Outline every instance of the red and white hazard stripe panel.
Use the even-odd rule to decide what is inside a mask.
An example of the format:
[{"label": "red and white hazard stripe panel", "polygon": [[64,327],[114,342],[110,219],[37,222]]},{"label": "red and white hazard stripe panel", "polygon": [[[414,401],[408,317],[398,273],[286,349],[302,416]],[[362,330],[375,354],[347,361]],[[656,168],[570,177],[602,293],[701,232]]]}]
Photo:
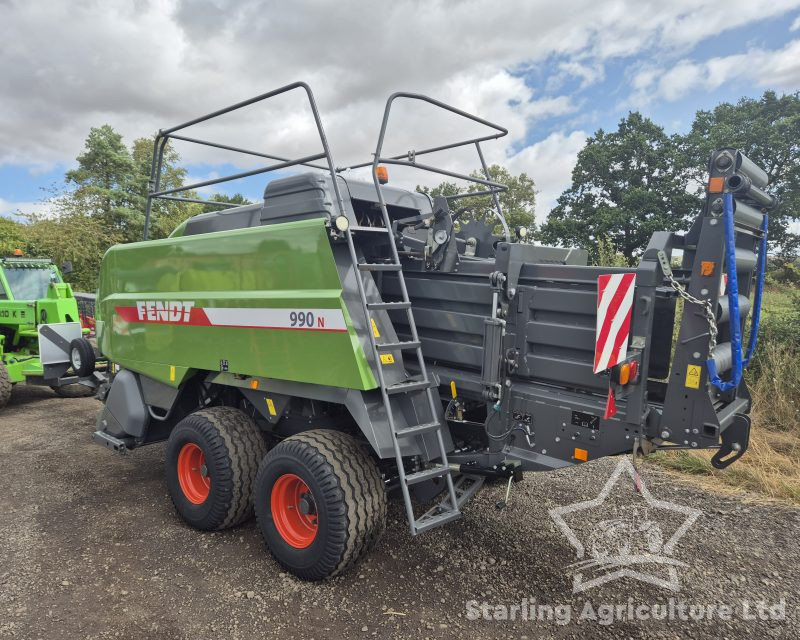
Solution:
[{"label": "red and white hazard stripe panel", "polygon": [[635,273],[605,274],[598,277],[597,317],[594,368],[594,373],[598,373],[612,367],[625,359],[630,331],[630,325],[635,283]]},{"label": "red and white hazard stripe panel", "polygon": [[137,301],[135,306],[119,306],[114,308],[120,320],[129,323],[158,324],[236,328],[244,328],[333,332],[347,332],[347,327],[341,309],[277,308],[242,308],[198,307],[191,301]]}]

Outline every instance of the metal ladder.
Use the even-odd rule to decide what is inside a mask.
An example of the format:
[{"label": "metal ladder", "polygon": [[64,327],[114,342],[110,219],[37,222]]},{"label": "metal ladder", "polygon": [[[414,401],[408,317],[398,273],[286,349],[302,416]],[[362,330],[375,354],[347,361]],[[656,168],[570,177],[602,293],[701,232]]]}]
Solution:
[{"label": "metal ladder", "polygon": [[[479,143],[506,136],[509,130],[491,122],[424,95],[397,91],[387,99],[375,153],[371,161],[344,167],[339,171],[370,167],[383,219],[383,227],[370,230],[386,233],[391,253],[390,262],[372,264],[359,262],[350,228],[345,232],[352,260],[357,272],[358,289],[367,324],[370,343],[376,363],[383,402],[391,429],[401,488],[412,535],[457,519],[461,515],[460,507],[473,496],[484,482],[483,477],[462,473],[455,483],[451,474],[442,437],[442,426],[438,420],[437,404],[439,400],[431,389],[433,382],[429,379],[396,245],[392,225],[377,173],[378,163],[401,165],[479,184],[488,189],[471,195],[492,195],[506,238],[510,242],[510,233],[496,194],[508,188],[492,180]],[[392,104],[399,99],[423,102],[489,128],[492,132],[486,135],[384,158],[382,152]],[[486,178],[480,178],[418,163],[417,157],[460,147],[474,144]],[[400,442],[408,438],[418,438],[429,433],[435,433],[438,444],[440,464],[407,475],[403,465]],[[393,343],[377,343],[371,327],[372,321],[370,311],[401,310],[406,311],[411,340]],[[386,385],[380,356],[388,350],[416,350],[420,379],[392,385]],[[431,421],[397,429],[390,400],[392,395],[403,394],[426,394]],[[362,273],[381,272],[396,272],[402,296],[399,302],[367,302]],[[448,487],[445,497],[434,507],[417,519],[414,513],[409,492],[409,486],[440,477],[445,478]]]},{"label": "metal ladder", "polygon": [[[378,188],[384,227],[370,230],[386,234],[391,253],[391,261],[382,263],[367,263],[359,261],[351,230],[347,229],[345,233],[352,261],[357,271],[356,276],[361,304],[365,315],[367,331],[376,365],[380,390],[391,432],[401,489],[411,533],[415,535],[457,519],[461,516],[460,505],[464,503],[467,493],[463,491],[457,492],[447,459],[436,404],[439,400],[434,395],[432,387],[434,383],[429,378],[396,245],[387,208]],[[439,462],[428,468],[412,473],[406,473],[401,452],[401,440],[420,437],[429,433],[435,433],[439,451]],[[382,310],[404,310],[407,316],[411,337],[410,341],[378,343],[372,329],[372,312]],[[415,350],[421,379],[387,385],[382,366],[381,355],[398,350]],[[392,409],[391,397],[399,394],[425,394],[430,417],[429,421],[398,428]],[[362,274],[375,272],[393,272],[397,275],[403,300],[392,302],[368,302]],[[415,484],[444,477],[447,485],[446,497],[417,519],[414,512],[409,488]]]}]

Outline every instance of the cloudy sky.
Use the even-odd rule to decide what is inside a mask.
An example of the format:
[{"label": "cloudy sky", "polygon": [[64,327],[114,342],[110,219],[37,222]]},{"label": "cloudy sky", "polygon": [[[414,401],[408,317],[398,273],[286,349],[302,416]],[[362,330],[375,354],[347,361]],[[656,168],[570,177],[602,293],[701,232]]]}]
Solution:
[{"label": "cloudy sky", "polygon": [[[130,140],[296,80],[308,81],[314,91],[337,166],[368,160],[374,151],[384,103],[393,90],[425,93],[508,127],[510,135],[486,146],[488,159],[533,176],[540,191],[536,214],[540,221],[569,182],[572,166],[585,138],[599,128],[612,128],[629,110],[638,109],[672,132],[687,130],[696,111],[744,96],[758,97],[767,87],[785,92],[800,91],[800,0],[656,1],[638,0],[510,0],[489,2],[405,1],[361,1],[228,2],[224,0],[0,1],[0,216],[43,209],[44,188],[63,183],[63,172],[72,165],[90,127],[108,123]],[[320,149],[303,95],[297,93],[192,131],[213,140],[283,155],[315,153]],[[481,131],[419,105],[398,102],[387,139],[386,153],[403,153]],[[178,147],[192,178],[203,179],[255,164],[238,156],[189,146]],[[440,154],[429,162],[459,170],[474,168],[477,159],[463,154]],[[263,176],[221,189],[259,198],[266,180]],[[426,181],[423,175],[398,172],[393,181],[410,185]]]}]

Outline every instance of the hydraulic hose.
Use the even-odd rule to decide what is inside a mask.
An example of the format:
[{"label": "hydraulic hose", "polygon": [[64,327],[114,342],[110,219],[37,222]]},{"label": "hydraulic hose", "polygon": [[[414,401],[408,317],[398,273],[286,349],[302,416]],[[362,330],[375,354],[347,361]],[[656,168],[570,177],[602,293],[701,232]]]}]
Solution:
[{"label": "hydraulic hose", "polygon": [[728,277],[728,309],[730,330],[731,360],[731,379],[723,382],[719,377],[715,360],[710,356],[707,362],[709,382],[723,392],[737,388],[740,384],[743,370],[749,363],[756,346],[760,322],[760,313],[766,263],[767,231],[768,216],[764,213],[761,244],[758,265],[758,271],[753,310],[753,316],[746,356],[742,358],[742,333],[740,316],[734,221],[734,203],[733,194],[727,192],[723,197],[723,210],[726,257],[726,265]]}]

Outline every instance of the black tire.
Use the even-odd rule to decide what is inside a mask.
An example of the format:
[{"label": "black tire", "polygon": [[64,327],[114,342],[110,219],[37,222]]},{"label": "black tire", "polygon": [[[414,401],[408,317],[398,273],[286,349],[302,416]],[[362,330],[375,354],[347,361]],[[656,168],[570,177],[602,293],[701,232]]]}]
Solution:
[{"label": "black tire", "polygon": [[[169,436],[166,452],[166,479],[169,492],[178,514],[192,527],[202,530],[221,530],[239,524],[253,515],[252,495],[253,487],[259,463],[267,453],[267,445],[258,427],[250,416],[239,410],[231,407],[213,407],[195,412],[186,417],[176,425]],[[192,447],[186,445],[193,445],[201,450],[204,458],[203,467],[207,469],[206,477],[210,479],[210,488],[203,502],[193,501],[181,486],[178,467],[179,456],[184,449],[191,451]]]},{"label": "black tire", "polygon": [[51,387],[55,394],[63,398],[73,398],[90,397],[95,395],[96,391],[94,388],[81,384],[68,384],[70,385],[56,386]]},{"label": "black tire", "polygon": [[[353,437],[337,431],[319,429],[305,432],[286,439],[273,448],[261,463],[256,480],[254,496],[256,517],[267,546],[274,557],[285,569],[304,580],[319,580],[342,573],[357,563],[377,542],[385,529],[386,519],[386,496],[381,476],[375,463],[358,445]],[[299,476],[311,494],[317,519],[315,536],[308,546],[300,548],[289,543],[277,528],[272,509],[273,490],[280,477]]]},{"label": "black tire", "polygon": [[6,406],[10,399],[12,388],[12,384],[7,369],[4,364],[0,361],[0,408]]},{"label": "black tire", "polygon": [[80,377],[85,377],[90,375],[95,370],[96,360],[94,350],[90,342],[84,338],[78,338],[71,341],[69,357],[74,373]]}]

